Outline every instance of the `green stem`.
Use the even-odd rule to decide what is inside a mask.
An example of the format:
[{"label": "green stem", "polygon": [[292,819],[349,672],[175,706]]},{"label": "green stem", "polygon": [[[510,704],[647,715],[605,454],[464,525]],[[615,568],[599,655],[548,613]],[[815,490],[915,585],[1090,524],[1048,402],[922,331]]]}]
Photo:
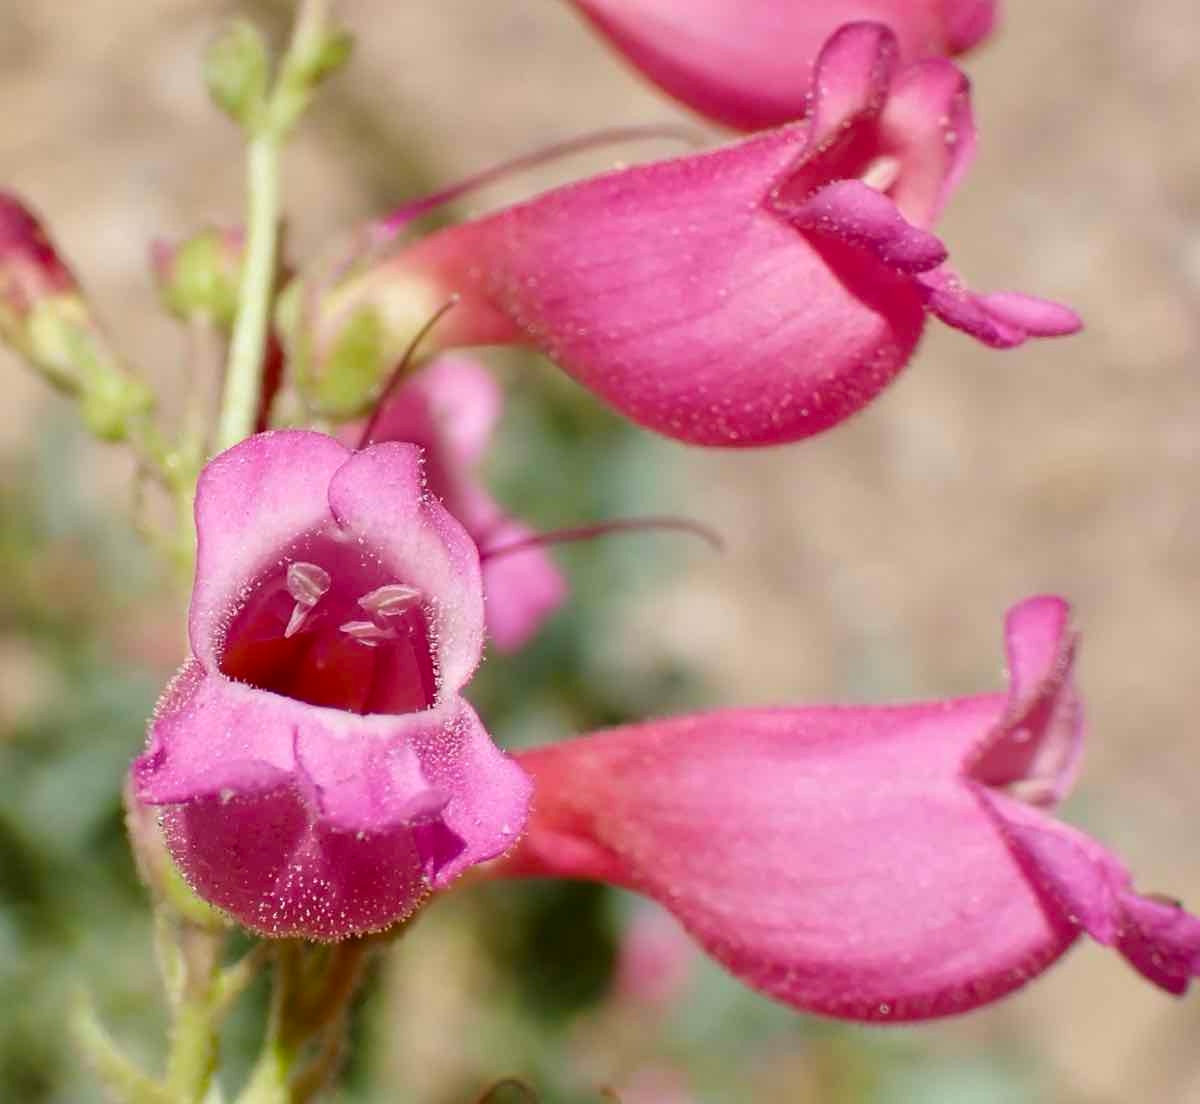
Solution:
[{"label": "green stem", "polygon": [[140,1070],[118,1047],[99,1022],[91,1005],[85,996],[79,995],[74,999],[70,1019],[70,1026],[75,1042],[94,1071],[110,1099],[127,1104],[175,1104],[166,1088]]},{"label": "green stem", "polygon": [[236,318],[227,369],[216,443],[219,452],[252,435],[260,402],[264,353],[276,270],[280,200],[279,194],[281,140],[271,127],[265,126],[250,142],[247,167],[248,198],[247,243]]},{"label": "green stem", "polygon": [[247,165],[248,202],[246,251],[216,441],[218,451],[231,447],[254,432],[261,396],[263,360],[276,279],[280,205],[280,154],[287,135],[307,105],[315,87],[323,77],[322,66],[315,63],[328,43],[328,0],[301,0],[290,41],[270,95],[252,126]]},{"label": "green stem", "polygon": [[271,1006],[266,1036],[250,1078],[237,1100],[237,1104],[290,1104],[290,1088],[289,1081],[296,1055],[296,1044],[288,1031],[287,1018],[290,1006],[295,997],[302,947],[289,943],[281,943],[274,946],[275,960]]}]

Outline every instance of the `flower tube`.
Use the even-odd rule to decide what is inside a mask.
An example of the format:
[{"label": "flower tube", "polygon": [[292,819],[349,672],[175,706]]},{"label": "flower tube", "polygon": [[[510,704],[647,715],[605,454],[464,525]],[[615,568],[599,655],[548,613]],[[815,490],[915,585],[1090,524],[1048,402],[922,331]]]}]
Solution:
[{"label": "flower tube", "polygon": [[162,809],[165,838],[176,863],[196,893],[261,934],[331,940],[385,928],[409,916],[433,890],[446,886],[467,867],[502,854],[520,836],[531,786],[522,770],[497,749],[461,692],[479,661],[484,632],[477,548],[459,524],[426,492],[418,447],[386,442],[355,453],[319,433],[289,431],[258,435],[225,452],[206,467],[196,492],[198,559],[189,617],[191,655],[161,698],[150,727],[148,747],[132,769],[137,799]]},{"label": "flower tube", "polygon": [[435,348],[514,343],[535,347],[605,401],[647,428],[692,444],[753,447],[795,441],[834,426],[869,403],[903,368],[917,346],[928,312],[992,347],[1013,347],[1029,337],[1072,333],[1081,325],[1070,309],[1020,294],[973,294],[946,264],[947,248],[930,230],[967,167],[975,142],[966,80],[951,63],[938,59],[899,69],[896,36],[879,24],[853,24],[835,34],[820,55],[807,120],[708,152],[623,169],[555,190],[517,206],[422,237],[359,279],[372,284],[388,280],[404,295],[428,302],[456,301],[429,338]]},{"label": "flower tube", "polygon": [[807,95],[815,60],[827,38],[843,24],[868,20],[889,26],[895,35],[901,56],[906,61],[962,53],[991,33],[997,16],[997,0],[700,0],[682,4],[675,0],[574,0],[576,7],[636,69],[670,95],[697,112],[727,126],[748,131],[776,126],[801,118],[808,108]]},{"label": "flower tube", "polygon": [[520,847],[496,874],[589,878],[612,882],[655,898],[676,916],[705,949],[748,985],[797,1008],[853,1020],[906,1021],[960,1013],[1001,997],[1040,974],[1083,934],[1115,949],[1150,981],[1171,993],[1181,994],[1200,970],[1200,921],[1169,899],[1135,892],[1128,871],[1105,847],[1052,815],[1076,776],[1084,722],[1071,679],[1075,642],[1063,600],[1040,596],[1017,605],[1006,618],[1009,693],[887,707],[732,710],[618,728],[527,752],[518,759],[535,780],[535,812]]}]

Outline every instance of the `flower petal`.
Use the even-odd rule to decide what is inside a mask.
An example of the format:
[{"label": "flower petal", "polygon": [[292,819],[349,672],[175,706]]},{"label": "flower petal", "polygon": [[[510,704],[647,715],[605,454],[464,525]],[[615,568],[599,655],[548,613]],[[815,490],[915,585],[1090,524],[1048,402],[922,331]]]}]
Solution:
[{"label": "flower petal", "polygon": [[[423,447],[428,486],[483,551],[499,542],[531,537],[533,531],[507,516],[470,469],[479,462],[501,412],[502,394],[490,372],[469,357],[442,355],[406,381],[385,402],[375,420],[371,435],[374,441],[408,441]],[[490,639],[501,651],[515,651],[525,644],[546,618],[566,598],[566,580],[543,549],[532,548],[483,563],[486,620]]]},{"label": "flower petal", "polygon": [[936,221],[975,157],[976,133],[972,114],[969,81],[955,65],[936,58],[909,67],[896,76],[880,121],[882,147],[903,162],[903,170],[889,194],[908,220],[919,226],[930,226]]},{"label": "flower petal", "polygon": [[787,218],[799,229],[835,238],[868,250],[883,264],[899,272],[910,273],[922,272],[940,265],[947,257],[946,248],[936,236],[909,223],[891,199],[859,180],[842,180],[821,187],[803,203],[789,210]]},{"label": "flower petal", "polygon": [[1005,628],[1010,684],[1009,703],[1002,721],[986,736],[967,764],[967,774],[992,787],[1005,787],[1025,802],[1051,809],[1072,786],[1081,761],[1083,746],[1083,711],[1070,681],[1077,640],[1069,625],[1069,605],[1053,595],[1028,599],[1009,612]]},{"label": "flower petal", "polygon": [[205,667],[193,658],[180,670],[157,705],[146,751],[135,761],[133,772],[137,797],[146,804],[163,805],[203,798],[267,793],[288,782],[292,768],[292,718],[279,707],[288,703],[206,671]]},{"label": "flower petal", "polygon": [[482,646],[483,612],[479,562],[475,545],[459,523],[426,492],[419,449],[414,445],[386,442],[352,455],[334,474],[328,486],[328,505],[343,533],[370,548],[403,583],[415,587],[434,600],[430,636],[435,643],[441,691],[448,697],[464,685],[478,664]]},{"label": "flower petal", "polygon": [[900,52],[905,60],[968,49],[991,31],[995,0],[833,0],[822,4],[792,0],[672,0],[576,0],[576,6],[640,72],[681,102],[716,121],[744,130],[758,130],[797,120],[805,114],[812,64],[825,40],[843,24],[863,20],[889,25],[899,40]]},{"label": "flower petal", "polygon": [[1098,843],[1066,825],[1047,818],[1027,806],[992,791],[981,791],[980,797],[995,817],[1030,880],[1067,922],[1079,926],[1100,943],[1116,947],[1129,962],[1151,982],[1176,995],[1184,993],[1193,977],[1200,976],[1200,920],[1184,911],[1178,904],[1143,897],[1132,891],[1130,875],[1119,860]]},{"label": "flower petal", "polygon": [[[503,403],[502,393],[491,373],[480,363],[464,355],[441,355],[407,379],[393,394],[386,397],[377,417],[372,436],[374,441],[405,441],[421,445],[429,452],[446,450],[449,463],[467,468],[481,461],[501,414]],[[438,445],[436,450],[430,445],[435,438]],[[431,458],[427,456],[427,466],[431,466]],[[431,471],[430,480],[437,486]]]},{"label": "flower petal", "polygon": [[968,290],[957,275],[945,265],[938,269],[920,274],[916,280],[929,310],[947,324],[972,336],[984,344],[997,348],[1015,347],[1030,337],[1064,336],[1077,332],[1083,327],[1076,313],[1063,305],[1029,296],[1007,292],[982,295]]},{"label": "flower petal", "polygon": [[[977,748],[992,748],[1024,729],[1034,747],[1061,743],[1063,720],[1056,703],[1073,700],[1068,676],[1073,645],[1062,600],[1042,596],[1015,607],[1006,625],[1013,684],[1010,692],[913,706],[728,711],[619,728],[524,753],[519,759],[534,777],[538,801],[528,834],[498,874],[571,876],[607,880],[648,894],[672,911],[709,952],[748,984],[795,1006],[852,1019],[919,1019],[960,1012],[1003,996],[1043,970],[1084,931],[1119,949],[1147,978],[1172,992],[1180,992],[1200,966],[1200,920],[1132,892],[1126,870],[1099,843],[978,780]],[[989,766],[1014,768],[1020,757],[1007,747]]]},{"label": "flower petal", "polygon": [[334,474],[350,455],[348,449],[321,433],[288,430],[261,434],[244,441],[216,457],[205,468],[198,482],[195,506],[198,545],[196,575],[189,614],[189,636],[194,656],[214,667],[227,625],[246,596],[239,592],[276,558],[280,550],[298,535],[330,521],[326,491]]},{"label": "flower petal", "polygon": [[651,895],[674,913],[705,948],[743,981],[789,1004],[852,1019],[917,1019],[959,1012],[1001,996],[1040,970],[1069,945],[1077,931],[1047,912],[1000,834],[951,768],[966,744],[998,719],[1002,702],[993,697],[946,705],[895,709],[740,711],[618,729],[523,754],[519,759],[534,777],[537,795],[534,819],[514,861],[518,872],[605,878]]},{"label": "flower petal", "polygon": [[697,444],[745,446],[793,441],[837,423],[873,398],[905,364],[924,325],[920,299],[910,281],[883,267],[863,251],[827,238],[813,241],[762,205],[772,183],[794,162],[805,142],[804,128],[788,128],[715,151],[636,167],[569,186],[478,221],[449,228],[416,242],[392,263],[463,298],[434,336],[449,346],[515,340],[536,345],[582,383],[634,420],[670,436]]}]

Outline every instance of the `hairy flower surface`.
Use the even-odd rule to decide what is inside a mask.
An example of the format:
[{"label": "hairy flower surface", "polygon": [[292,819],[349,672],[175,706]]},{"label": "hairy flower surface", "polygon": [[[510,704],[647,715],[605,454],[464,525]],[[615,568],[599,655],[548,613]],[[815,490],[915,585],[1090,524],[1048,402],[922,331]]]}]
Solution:
[{"label": "hairy flower surface", "polygon": [[843,24],[865,20],[886,24],[895,34],[904,61],[956,54],[973,46],[991,32],[996,18],[996,0],[689,0],[574,0],[575,6],[644,75],[682,103],[713,120],[743,130],[762,129],[794,121],[805,114],[814,61],[827,38]]},{"label": "hairy flower surface", "polygon": [[1063,600],[1041,596],[1013,608],[1006,623],[1010,686],[1008,693],[892,707],[735,710],[619,728],[525,753],[519,759],[536,781],[536,810],[525,839],[499,872],[608,880],[654,897],[675,914],[706,949],[745,982],[788,1004],[834,1016],[864,1020],[912,1020],[957,1013],[999,998],[1043,971],[1084,932],[1121,952],[1149,981],[1178,994],[1200,970],[1200,921],[1171,901],[1134,892],[1128,872],[1106,848],[1051,815],[1075,777],[1084,723],[1071,681],[1074,644]]},{"label": "hairy flower surface", "polygon": [[945,264],[946,248],[929,230],[967,167],[975,144],[966,80],[952,64],[939,58],[899,69],[896,37],[880,24],[853,24],[834,34],[818,61],[807,120],[708,152],[625,169],[549,192],[526,203],[429,235],[385,262],[398,286],[422,287],[433,302],[460,297],[431,337],[443,347],[495,343],[531,344],[634,421],[680,440],[706,445],[749,446],[794,441],[833,426],[873,399],[907,363],[921,335],[927,310],[989,345],[1008,348],[1027,338],[1074,332],[1080,320],[1065,307],[1017,294],[973,295]]},{"label": "hairy flower surface", "polygon": [[406,441],[422,446],[428,487],[465,528],[481,551],[488,635],[501,651],[513,651],[524,645],[566,597],[566,582],[543,548],[533,547],[500,555],[488,555],[489,550],[516,544],[534,536],[532,530],[503,511],[475,475],[502,411],[503,396],[493,377],[480,363],[462,356],[440,356],[389,394],[370,424],[370,441]]},{"label": "hairy flower surface", "polygon": [[432,890],[445,886],[466,867],[503,853],[521,833],[531,785],[522,770],[495,748],[475,713],[459,694],[479,662],[483,633],[482,594],[476,545],[425,488],[418,447],[388,442],[355,453],[317,432],[287,431],[255,436],[214,459],[201,475],[196,500],[198,560],[188,624],[192,654],[162,697],[151,724],[147,749],[133,767],[139,800],[163,808],[165,836],[174,859],[195,891],[261,934],[328,940],[384,928],[409,915]]}]

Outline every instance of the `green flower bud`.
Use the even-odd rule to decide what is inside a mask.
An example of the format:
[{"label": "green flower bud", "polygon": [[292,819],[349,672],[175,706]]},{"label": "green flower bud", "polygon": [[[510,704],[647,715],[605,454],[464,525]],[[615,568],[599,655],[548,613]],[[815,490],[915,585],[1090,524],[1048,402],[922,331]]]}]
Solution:
[{"label": "green flower bud", "polygon": [[254,25],[245,19],[237,19],[225,28],[212,43],[205,58],[204,76],[210,95],[217,106],[242,126],[251,129],[255,126],[265,106],[269,72],[269,54],[265,38]]},{"label": "green flower bud", "polygon": [[297,279],[281,295],[275,322],[284,339],[297,387],[310,409],[316,414],[339,421],[360,417],[370,409],[416,336],[441,306],[432,288],[410,277],[394,274],[385,264],[352,277],[310,303],[304,303],[305,286]]},{"label": "green flower bud", "polygon": [[235,318],[244,257],[244,235],[241,230],[209,227],[178,243],[157,241],[152,245],[151,262],[157,288],[164,304],[170,313],[184,321],[204,319],[223,331],[231,330]]},{"label": "green flower bud", "polygon": [[16,198],[0,193],[0,340],[9,345],[56,388],[79,399],[86,425],[96,436],[109,441],[127,440],[134,421],[145,416],[153,406],[153,394],[126,371],[112,350],[73,274],[64,264],[36,217]]}]

